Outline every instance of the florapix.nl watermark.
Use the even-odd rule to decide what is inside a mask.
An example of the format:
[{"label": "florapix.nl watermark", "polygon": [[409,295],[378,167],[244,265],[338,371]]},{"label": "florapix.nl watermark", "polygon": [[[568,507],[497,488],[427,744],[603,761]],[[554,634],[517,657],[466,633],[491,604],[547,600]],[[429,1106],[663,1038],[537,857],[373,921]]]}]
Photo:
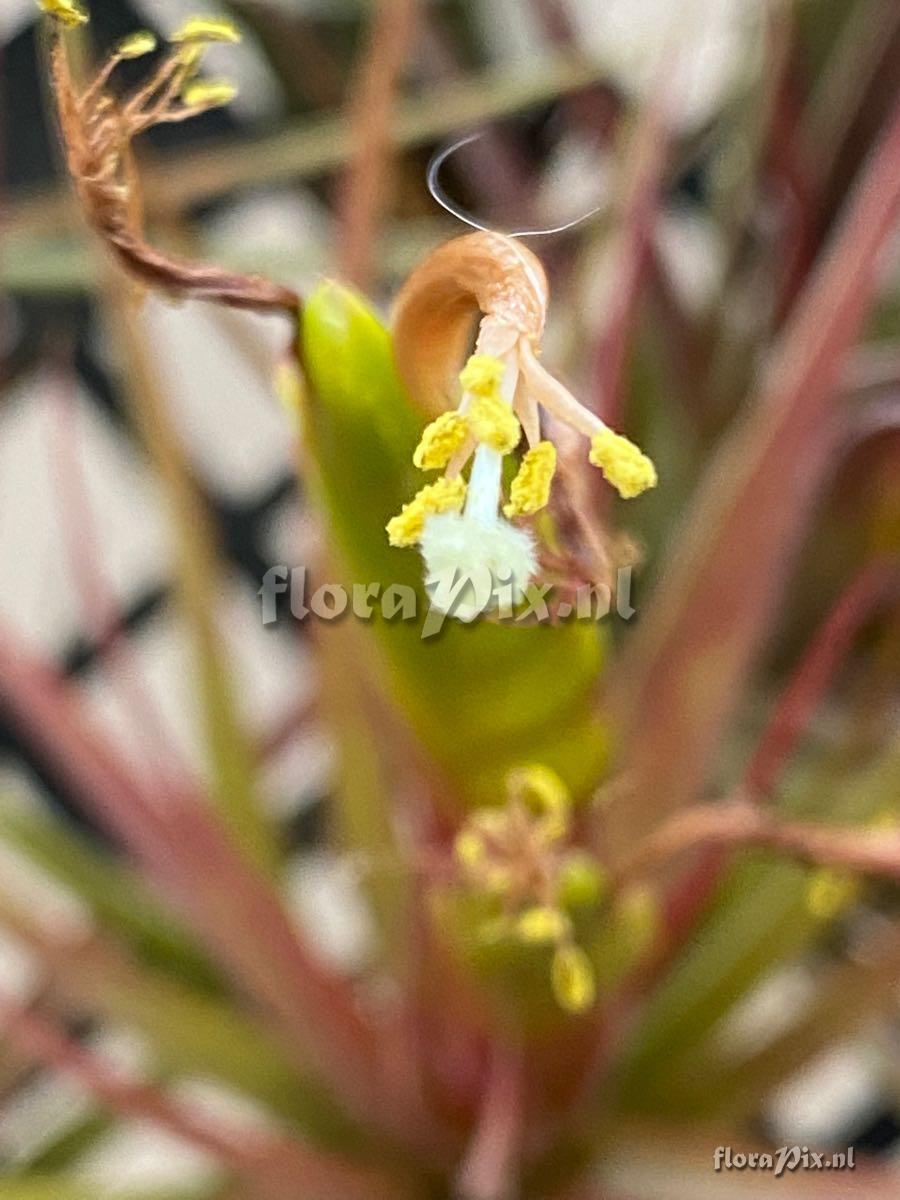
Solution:
[{"label": "florapix.nl watermark", "polygon": [[422,622],[422,639],[437,635],[458,606],[466,605],[467,621],[472,619],[473,597],[476,615],[486,615],[502,623],[525,625],[571,619],[596,622],[614,614],[628,621],[636,611],[631,602],[633,567],[624,565],[616,573],[615,588],[602,584],[584,584],[567,591],[564,599],[556,596],[553,584],[537,583],[530,585],[522,602],[514,603],[513,587],[491,575],[482,580],[457,575],[443,580],[425,596],[411,585],[374,582],[346,585],[329,581],[312,587],[306,566],[292,567],[281,564],[268,568],[258,589],[263,626],[275,623],[287,604],[294,619],[330,622],[350,617],[367,623],[378,617],[386,621]]},{"label": "florapix.nl watermark", "polygon": [[830,1154],[813,1151],[809,1147],[795,1145],[774,1150],[770,1152],[736,1151],[729,1146],[718,1146],[714,1152],[713,1157],[715,1171],[757,1171],[770,1173],[776,1178],[799,1171],[853,1171],[855,1167],[855,1154],[853,1146],[843,1151]]}]

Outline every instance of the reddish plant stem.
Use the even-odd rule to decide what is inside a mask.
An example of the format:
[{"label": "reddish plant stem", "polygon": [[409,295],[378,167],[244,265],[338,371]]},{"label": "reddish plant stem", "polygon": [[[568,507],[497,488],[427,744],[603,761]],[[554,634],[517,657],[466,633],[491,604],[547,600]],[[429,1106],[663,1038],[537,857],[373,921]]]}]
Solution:
[{"label": "reddish plant stem", "polygon": [[522,1143],[524,1120],[524,1078],[522,1056],[516,1051],[496,1042],[482,1105],[473,1137],[457,1176],[455,1194],[459,1200],[509,1200],[518,1194],[518,1161]]},{"label": "reddish plant stem", "polygon": [[[900,568],[894,560],[878,560],[863,570],[840,597],[822,623],[784,691],[749,763],[741,790],[752,798],[768,794],[847,655],[860,630],[900,581]],[[728,851],[720,846],[707,849],[685,879],[679,882],[667,898],[666,962],[682,945],[707,905],[727,866]]]},{"label": "reddish plant stem", "polygon": [[0,991],[0,1020],[4,1034],[23,1055],[72,1078],[106,1106],[122,1117],[148,1121],[214,1156],[236,1174],[243,1176],[252,1196],[272,1200],[289,1200],[296,1195],[297,1180],[318,1194],[368,1200],[401,1194],[392,1181],[388,1184],[374,1173],[304,1146],[298,1141],[216,1121],[150,1083],[132,1081],[91,1051],[73,1041],[50,1020],[24,1008],[18,1001]]},{"label": "reddish plant stem", "polygon": [[361,63],[357,85],[350,107],[350,124],[354,133],[355,151],[339,197],[339,271],[343,278],[365,291],[370,290],[374,274],[376,237],[387,205],[392,155],[391,121],[399,79],[408,56],[417,23],[418,0],[376,0],[366,51]]},{"label": "reddish plant stem", "polygon": [[784,821],[746,797],[738,796],[728,801],[695,807],[675,815],[637,848],[633,855],[621,865],[616,877],[619,886],[650,876],[686,852],[704,846],[722,846],[730,849],[759,848],[785,853],[815,866],[824,866],[870,874],[896,881],[900,876],[900,834],[861,828],[834,828],[803,822]]},{"label": "reddish plant stem", "polygon": [[615,427],[619,422],[623,378],[640,298],[651,260],[651,244],[657,214],[668,143],[663,87],[659,87],[644,107],[632,143],[629,166],[631,171],[619,214],[617,240],[613,250],[616,265],[613,274],[617,281],[612,310],[599,337],[594,357],[596,386],[595,410],[602,419]]},{"label": "reddish plant stem", "polygon": [[354,990],[349,983],[330,971],[293,925],[267,880],[245,860],[201,798],[185,788],[156,797],[132,776],[85,719],[75,695],[53,671],[24,652],[19,639],[0,629],[0,697],[14,721],[22,726],[95,815],[111,832],[120,837],[152,877],[165,888],[228,972],[258,1004],[306,1068],[311,1064],[353,1117],[378,1124],[400,1142],[429,1153],[434,1144],[433,1129],[411,1097],[393,1093],[378,1066],[378,1029],[359,1012]]},{"label": "reddish plant stem", "polygon": [[610,858],[614,858],[658,825],[670,813],[694,802],[706,779],[742,686],[761,648],[790,559],[834,453],[829,440],[833,400],[847,353],[856,341],[877,285],[877,265],[900,212],[900,105],[852,197],[835,241],[809,284],[772,359],[759,399],[722,445],[693,503],[676,557],[661,574],[655,597],[619,666],[616,714],[624,735],[623,767],[635,772],[635,793],[610,816]]}]

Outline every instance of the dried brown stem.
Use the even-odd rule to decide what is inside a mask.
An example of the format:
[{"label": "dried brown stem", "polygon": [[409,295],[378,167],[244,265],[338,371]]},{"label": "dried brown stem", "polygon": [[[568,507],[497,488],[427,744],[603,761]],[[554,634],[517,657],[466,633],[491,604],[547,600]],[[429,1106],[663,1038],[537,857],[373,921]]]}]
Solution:
[{"label": "dried brown stem", "polygon": [[[182,105],[176,98],[189,66],[176,55],[131,100],[120,107],[103,88],[114,64],[112,60],[102,69],[90,87],[80,94],[71,73],[62,39],[56,35],[51,50],[51,70],[68,167],[87,220],[123,266],[138,281],[178,297],[208,300],[232,307],[260,311],[283,311],[295,320],[301,303],[295,290],[265,279],[176,259],[151,246],[144,238],[138,182],[131,155],[131,139],[153,124],[183,120],[207,110],[208,104]],[[162,89],[149,110],[143,105]]]}]

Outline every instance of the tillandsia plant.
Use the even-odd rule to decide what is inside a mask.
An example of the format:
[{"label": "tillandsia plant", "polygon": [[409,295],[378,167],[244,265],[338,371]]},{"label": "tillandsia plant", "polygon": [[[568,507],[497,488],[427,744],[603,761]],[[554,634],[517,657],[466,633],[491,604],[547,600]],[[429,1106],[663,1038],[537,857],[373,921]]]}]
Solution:
[{"label": "tillandsia plant", "polygon": [[[288,286],[174,258],[148,241],[131,141],[154,124],[182,121],[231,99],[232,85],[200,75],[207,46],[240,37],[230,19],[195,17],[176,30],[144,83],[122,97],[116,69],[158,50],[149,32],[126,37],[86,81],[71,46],[89,20],[80,0],[38,0],[48,19],[51,73],[68,167],[85,217],[117,267],[107,278],[127,318],[146,289],[263,312],[288,325],[278,384],[296,419],[300,474],[314,504],[328,566],[345,581],[395,590],[396,610],[317,629],[321,711],[339,760],[329,836],[357,871],[373,927],[362,966],[337,968],[289,908],[279,833],[256,799],[264,749],[249,749],[212,619],[215,557],[166,416],[147,384],[147,350],[132,333],[127,352],[138,361],[135,415],[170,497],[182,547],[180,592],[195,640],[214,774],[207,784],[164,748],[162,769],[145,772],[117,752],[71,682],[0,626],[0,694],[5,710],[112,843],[114,854],[35,812],[10,806],[0,814],[0,839],[83,900],[89,921],[53,923],[0,880],[0,923],[39,968],[37,1000],[0,990],[0,1035],[17,1057],[78,1081],[101,1110],[0,1175],[0,1200],[84,1200],[81,1163],[117,1119],[146,1121],[207,1152],[220,1170],[203,1195],[222,1200],[624,1200],[736,1194],[716,1149],[775,1157],[760,1118],[767,1096],[852,1029],[890,1020],[900,971],[900,792],[894,685],[898,663],[896,503],[881,493],[856,515],[869,545],[800,652],[769,668],[752,698],[748,685],[830,468],[896,427],[896,404],[876,422],[853,379],[885,313],[879,266],[900,214],[900,106],[879,75],[845,90],[863,106],[839,154],[799,187],[800,139],[792,48],[778,20],[779,101],[757,96],[750,128],[766,146],[743,181],[750,209],[779,186],[806,207],[801,253],[787,258],[768,319],[735,351],[736,330],[716,311],[694,327],[665,285],[650,233],[675,140],[653,96],[629,129],[627,185],[614,224],[618,295],[599,352],[601,405],[579,402],[539,358],[549,302],[544,266],[519,238],[479,230],[432,249],[398,293],[389,327],[359,293],[328,279],[302,299]],[[679,372],[666,370],[662,413],[680,387],[705,399],[682,407],[702,449],[688,493],[655,422],[621,407],[627,349],[648,368],[637,299],[647,291],[661,308]],[[551,586],[607,588],[623,555],[617,521],[638,520],[655,587],[635,627],[610,629],[544,597]],[[897,1170],[859,1156],[853,1173],[753,1177],[750,1195],[896,1196]],[[738,1006],[787,964],[805,973],[808,999],[761,1039],[741,1039]],[[85,1020],[140,1032],[148,1051],[140,1073],[114,1066],[81,1031]],[[255,1107],[204,1105],[179,1085],[198,1076]],[[743,221],[735,239],[733,274],[773,223]],[[593,410],[626,412],[617,429],[641,428],[661,467]],[[835,695],[829,736],[812,737],[825,693]],[[375,47],[400,9],[388,2],[376,15]],[[634,504],[621,519],[607,485]],[[865,128],[867,155],[849,154]]]}]

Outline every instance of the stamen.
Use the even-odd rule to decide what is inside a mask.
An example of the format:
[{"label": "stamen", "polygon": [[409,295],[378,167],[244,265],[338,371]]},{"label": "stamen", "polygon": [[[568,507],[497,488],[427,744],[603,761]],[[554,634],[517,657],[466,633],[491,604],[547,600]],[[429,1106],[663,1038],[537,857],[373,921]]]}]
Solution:
[{"label": "stamen", "polygon": [[424,431],[413,457],[414,465],[421,470],[444,469],[451,459],[464,445],[469,435],[469,427],[466,417],[457,412],[448,412],[443,414],[429,424]]},{"label": "stamen", "polygon": [[138,31],[123,39],[119,44],[114,55],[120,60],[133,60],[151,53],[156,49],[158,44],[156,36],[151,31]]},{"label": "stamen", "polygon": [[551,486],[555,471],[557,458],[555,446],[550,441],[542,441],[527,452],[523,457],[520,468],[510,487],[510,500],[504,507],[504,513],[508,518],[530,515],[545,507],[549,500]]},{"label": "stamen", "polygon": [[89,14],[79,0],[38,0],[38,5],[41,10],[54,18],[66,28],[75,28],[89,22]]},{"label": "stamen", "polygon": [[557,908],[542,905],[526,909],[519,917],[516,923],[516,934],[522,941],[533,944],[552,943],[558,942],[570,933],[570,922],[564,913]]},{"label": "stamen", "polygon": [[386,527],[390,544],[395,547],[407,547],[417,544],[422,538],[427,517],[456,512],[462,508],[466,494],[466,482],[460,478],[450,479],[444,477],[421,489],[411,501],[402,507],[401,513],[390,520]]},{"label": "stamen", "polygon": [[551,978],[554,995],[561,1007],[574,1015],[581,1015],[593,1006],[596,996],[596,985],[594,971],[590,959],[584,950],[570,943],[559,947],[554,955],[551,971]]},{"label": "stamen", "polygon": [[542,819],[542,832],[550,841],[561,840],[568,832],[570,823],[572,799],[568,788],[553,770],[543,764],[534,764],[511,771],[507,782],[510,796]]},{"label": "stamen", "polygon": [[186,43],[211,43],[215,42],[236,43],[241,42],[241,34],[234,22],[227,18],[215,18],[195,17],[190,19],[170,36],[169,41],[175,44]]},{"label": "stamen", "polygon": [[496,394],[475,394],[467,411],[471,431],[478,441],[489,446],[502,455],[513,450],[521,438],[521,426],[508,404]]},{"label": "stamen", "polygon": [[181,91],[181,97],[184,104],[191,108],[203,107],[207,108],[225,106],[236,97],[238,90],[233,83],[225,79],[211,79],[189,81]]},{"label": "stamen", "polygon": [[632,498],[657,485],[657,475],[653,462],[629,439],[608,429],[604,429],[592,436],[589,460],[592,464],[601,468],[605,477],[625,499]]},{"label": "stamen", "polygon": [[468,360],[459,376],[460,383],[464,392],[476,396],[493,397],[497,395],[506,370],[505,364],[493,355],[483,354],[474,354]]}]

